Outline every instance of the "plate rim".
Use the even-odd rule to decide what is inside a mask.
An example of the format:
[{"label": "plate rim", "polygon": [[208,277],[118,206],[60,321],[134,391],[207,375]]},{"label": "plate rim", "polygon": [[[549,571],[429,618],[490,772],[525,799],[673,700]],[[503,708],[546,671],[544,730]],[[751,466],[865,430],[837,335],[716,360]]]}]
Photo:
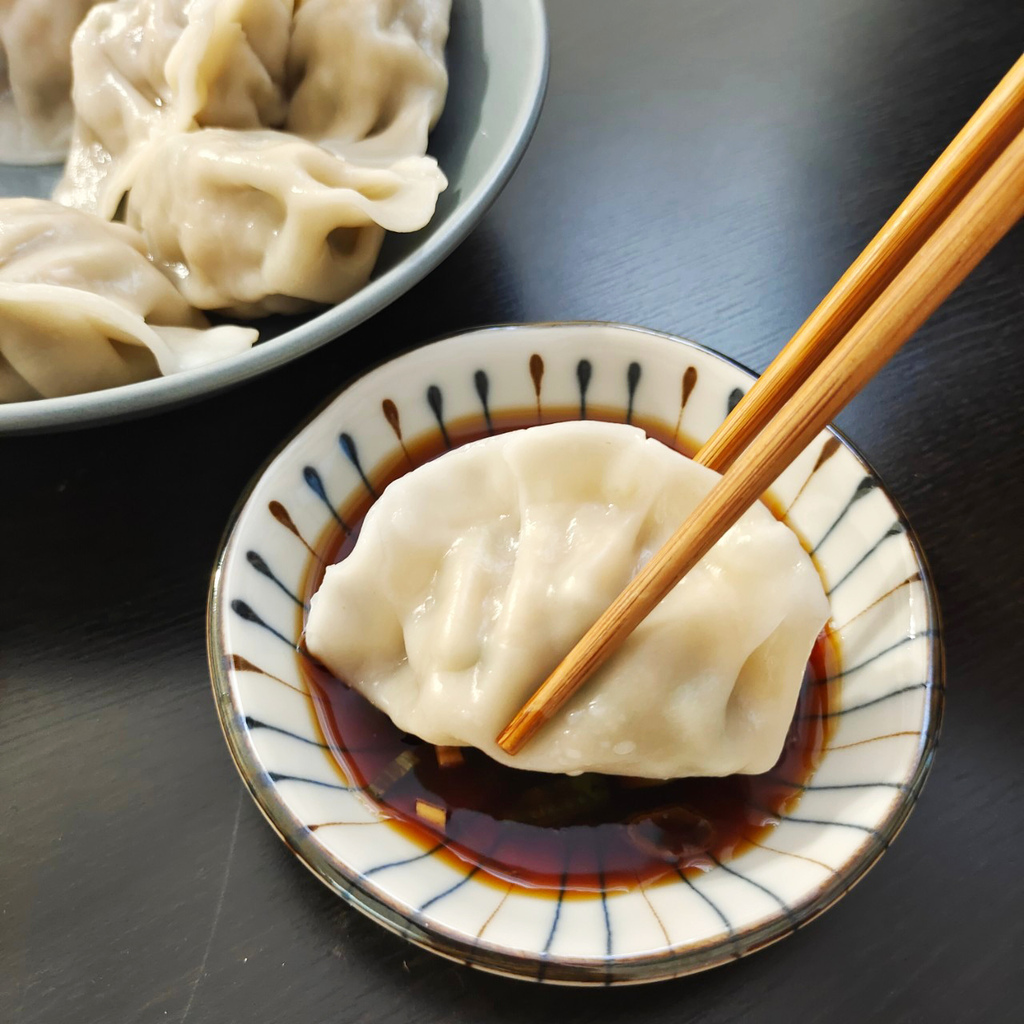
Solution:
[{"label": "plate rim", "polygon": [[224,667],[224,646],[220,628],[222,573],[231,538],[239,518],[263,476],[285,449],[355,383],[386,365],[420,349],[470,335],[488,335],[488,342],[500,341],[506,332],[526,328],[616,328],[682,345],[734,367],[753,380],[758,375],[741,362],[690,339],[649,328],[615,322],[584,320],[493,324],[447,334],[392,354],[350,376],[307,416],[279,443],[250,479],[231,512],[221,538],[208,592],[206,623],[208,665],[218,721],[236,769],[267,822],[313,876],[370,919],[417,946],[461,964],[500,976],[572,986],[641,984],[694,974],[746,956],[790,935],[832,907],[869,873],[906,823],[921,794],[934,760],[944,715],[946,664],[940,608],[931,570],[917,534],[902,507],[855,444],[833,425],[826,428],[879,486],[903,528],[919,572],[933,630],[929,638],[930,690],[914,773],[906,785],[903,799],[893,805],[884,821],[859,845],[840,872],[818,887],[810,898],[792,907],[792,918],[776,917],[736,934],[729,942],[718,939],[680,949],[629,957],[614,957],[603,965],[555,956],[544,957],[544,976],[539,980],[535,968],[539,958],[504,953],[475,944],[460,933],[401,914],[352,878],[340,873],[312,840],[254,759],[232,698],[230,678]]},{"label": "plate rim", "polygon": [[494,158],[494,173],[480,182],[454,210],[445,231],[434,234],[414,253],[338,305],[327,308],[301,326],[316,325],[308,336],[296,342],[288,331],[235,356],[196,369],[93,392],[0,405],[0,435],[42,433],[95,426],[156,412],[171,406],[190,403],[242,383],[334,341],[376,315],[438,267],[463,242],[503,191],[520,163],[535,133],[548,87],[550,67],[550,35],[544,0],[516,0],[515,8],[524,10],[537,44],[530,51],[523,100],[505,145]]}]

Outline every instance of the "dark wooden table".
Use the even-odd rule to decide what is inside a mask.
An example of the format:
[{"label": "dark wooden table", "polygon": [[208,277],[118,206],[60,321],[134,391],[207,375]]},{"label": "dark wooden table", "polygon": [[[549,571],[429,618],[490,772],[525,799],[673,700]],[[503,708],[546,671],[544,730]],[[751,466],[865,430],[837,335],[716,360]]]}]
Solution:
[{"label": "dark wooden table", "polygon": [[384,1022],[885,1021],[1019,1020],[1024,992],[1022,689],[1024,462],[1024,232],[1012,234],[923,332],[842,416],[841,423],[886,480],[918,529],[936,576],[946,622],[949,692],[943,742],[925,794],[895,846],[850,897],[805,930],[754,957],[701,976],[641,989],[586,991],[533,987],[457,968],[384,932],[322,888],[273,834],[241,786],[216,723],[205,664],[203,603],[219,536],[240,490],[276,443],[352,371],[392,350],[483,322],[573,318],[619,319],[690,336],[761,369],[1015,58],[1024,44],[1024,4],[1005,0],[551,0],[552,79],[538,134],[515,179],[471,238],[432,276],[371,323],[300,362],[214,400],[137,422],[67,434],[0,441],[3,681],[0,685],[0,1017],[4,1022]]}]

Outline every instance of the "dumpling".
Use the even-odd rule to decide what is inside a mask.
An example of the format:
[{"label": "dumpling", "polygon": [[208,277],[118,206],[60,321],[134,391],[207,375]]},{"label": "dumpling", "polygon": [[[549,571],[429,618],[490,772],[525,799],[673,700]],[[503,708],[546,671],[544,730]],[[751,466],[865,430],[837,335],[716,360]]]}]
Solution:
[{"label": "dumpling", "polygon": [[147,259],[141,239],[132,229],[40,199],[0,199],[0,401],[8,402],[60,396],[112,387],[209,363],[247,350],[258,337],[255,329],[230,326],[211,327],[202,315],[189,307],[168,279]]},{"label": "dumpling", "polygon": [[548,772],[599,772],[655,778],[758,773],[770,769],[781,753],[813,642],[829,616],[829,605],[815,568],[793,533],[760,504],[751,509],[645,620],[619,651],[514,758],[494,743],[500,729],[715,483],[718,475],[626,425],[580,422],[540,426],[487,438],[445,454],[392,483],[367,513],[354,551],[327,572],[312,602],[304,638],[309,652],[389,715],[399,728],[438,745],[472,745],[510,766]]},{"label": "dumpling", "polygon": [[127,193],[126,220],[143,234],[152,258],[171,275],[191,305],[247,317],[296,312],[346,299],[368,281],[386,231],[416,231],[427,224],[447,183],[434,158],[425,156],[427,134],[443,107],[448,81],[443,57],[451,0],[192,0],[183,7],[164,0],[119,0],[92,13],[75,41],[76,140],[56,197],[62,202],[112,218]]},{"label": "dumpling", "polygon": [[71,39],[87,10],[98,0],[0,0],[0,163],[35,164],[63,160],[69,142],[73,113],[71,102]]},{"label": "dumpling", "polygon": [[448,80],[444,57],[450,18],[450,0],[305,0],[297,5],[288,60],[288,79],[293,91],[285,128],[353,159],[390,158],[426,152],[428,133],[439,117],[445,101]]},{"label": "dumpling", "polygon": [[75,130],[64,176],[54,195],[58,202],[112,218],[133,179],[134,162],[151,138],[204,126],[247,128],[283,125],[287,109],[284,78],[294,0],[115,0],[95,8],[84,21],[73,43]]},{"label": "dumpling", "polygon": [[380,166],[426,151],[427,133],[439,116],[448,87],[443,51],[448,33],[450,0],[116,0],[93,11],[77,34],[73,50],[76,129],[65,173],[54,197],[60,202],[111,217],[134,182],[137,160],[149,141],[164,135],[207,127],[239,129],[283,128],[354,160]]},{"label": "dumpling", "polygon": [[271,131],[237,132],[211,129],[161,138],[149,147],[139,165],[126,210],[126,221],[141,232],[153,260],[168,272],[191,305],[248,317],[306,309],[313,303],[338,303],[366,283],[377,257],[385,231],[414,231],[428,223],[446,181],[432,158],[412,155],[380,168],[352,163],[300,138]]}]

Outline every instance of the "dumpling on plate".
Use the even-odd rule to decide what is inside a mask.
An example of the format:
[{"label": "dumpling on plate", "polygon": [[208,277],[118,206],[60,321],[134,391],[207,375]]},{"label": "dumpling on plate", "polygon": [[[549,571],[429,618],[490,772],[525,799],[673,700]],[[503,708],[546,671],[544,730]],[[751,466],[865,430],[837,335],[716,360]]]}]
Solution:
[{"label": "dumpling on plate", "polygon": [[99,0],[0,0],[0,163],[35,164],[59,161],[64,158],[70,137],[73,114],[71,102],[71,43],[73,34],[86,13]]},{"label": "dumpling on plate", "polygon": [[242,317],[299,311],[317,303],[337,303],[366,283],[375,262],[386,230],[408,232],[427,225],[446,180],[431,157],[409,156],[380,167],[350,162],[314,144],[287,134],[269,131],[240,132],[210,129],[164,137],[150,145],[139,164],[126,209],[126,221],[141,233],[152,259],[172,277],[183,295],[194,307],[219,310]]},{"label": "dumpling on plate", "polygon": [[150,139],[203,126],[247,128],[283,125],[287,107],[283,84],[294,0],[115,0],[92,9],[75,37],[73,47],[75,126],[69,159],[54,198],[62,203],[112,218],[132,182],[134,161]]},{"label": "dumpling on plate", "polygon": [[192,306],[248,317],[295,312],[344,300],[367,282],[387,231],[416,231],[428,223],[447,180],[426,151],[427,133],[439,115],[448,88],[444,52],[451,0],[181,0],[118,0],[94,9],[77,35],[74,47],[76,127],[71,151],[56,200],[112,219],[123,208],[128,222],[142,232],[152,258],[170,274]]},{"label": "dumpling on plate", "polygon": [[499,749],[494,738],[526,699],[715,483],[718,475],[626,425],[578,422],[534,427],[473,442],[419,467],[391,484],[366,514],[354,551],[327,571],[312,602],[304,638],[309,652],[390,716],[399,728],[440,746],[470,745],[513,767],[556,773],[599,772],[655,778],[759,773],[772,768],[782,749],[814,641],[829,616],[829,605],[816,570],[794,534],[761,504],[750,509],[646,619],[618,652],[514,758]]},{"label": "dumpling on plate", "polygon": [[255,329],[232,326],[213,327],[185,301],[166,277],[148,260],[141,238],[129,228],[40,199],[0,199],[0,401],[8,402],[67,395],[112,387],[200,366],[247,350],[258,337]]},{"label": "dumpling on plate", "polygon": [[92,11],[78,33],[73,47],[75,130],[65,174],[54,196],[61,202],[111,218],[134,181],[138,158],[149,142],[163,135],[207,127],[238,129],[283,128],[354,160],[381,165],[426,152],[427,134],[441,112],[448,84],[443,52],[448,33],[450,0],[115,0]]},{"label": "dumpling on plate", "polygon": [[353,159],[382,159],[426,153],[428,133],[438,119],[444,105],[448,82],[444,54],[449,28],[451,0],[305,0],[297,6],[288,58],[288,80],[293,91],[285,128]]}]

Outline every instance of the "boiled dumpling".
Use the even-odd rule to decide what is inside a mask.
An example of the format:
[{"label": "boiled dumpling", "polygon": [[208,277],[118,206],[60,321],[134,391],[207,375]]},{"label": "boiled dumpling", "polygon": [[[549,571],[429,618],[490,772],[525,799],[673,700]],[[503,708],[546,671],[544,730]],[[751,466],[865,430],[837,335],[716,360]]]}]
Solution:
[{"label": "boiled dumpling", "polygon": [[448,81],[443,57],[451,0],[297,0],[117,0],[94,11],[77,35],[74,49],[76,132],[64,177],[55,194],[58,201],[111,218],[124,205],[126,221],[141,231],[153,260],[167,271],[192,305],[248,317],[295,312],[343,300],[367,283],[386,231],[415,231],[426,225],[447,182],[433,158],[425,156],[427,134],[443,106]]},{"label": "boiled dumpling", "polygon": [[385,231],[413,231],[428,223],[445,180],[432,157],[408,156],[381,168],[352,163],[300,138],[271,131],[235,132],[211,129],[164,137],[151,145],[140,163],[126,210],[127,222],[141,232],[152,258],[173,277],[185,298],[197,308],[222,310],[244,317],[302,310],[314,303],[338,303],[366,283],[377,257]]},{"label": "boiled dumpling", "polygon": [[95,8],[81,26],[73,44],[75,130],[64,176],[54,195],[59,202],[112,218],[133,180],[135,161],[151,138],[204,126],[247,128],[283,125],[287,108],[283,84],[294,0],[115,0]]},{"label": "boiled dumpling", "polygon": [[810,650],[830,611],[820,579],[794,534],[761,504],[750,509],[646,619],[618,652],[517,756],[506,755],[494,742],[500,729],[715,483],[718,475],[625,425],[584,422],[541,426],[484,439],[446,454],[392,483],[369,511],[352,554],[328,569],[309,611],[305,644],[330,670],[387,713],[399,728],[437,745],[472,745],[510,766],[549,772],[591,771],[656,778],[764,772],[776,762],[787,734]]},{"label": "boiled dumpling", "polygon": [[305,0],[297,5],[288,60],[288,78],[293,90],[285,128],[353,159],[384,159],[426,153],[428,132],[439,117],[445,101],[448,79],[444,59],[450,16],[450,0]]},{"label": "boiled dumpling", "polygon": [[203,316],[189,307],[168,279],[148,260],[140,237],[127,227],[39,199],[0,200],[0,401],[17,401],[92,391],[185,370],[246,351],[257,338],[255,329],[230,326],[211,327]]},{"label": "boiled dumpling", "polygon": [[61,202],[111,218],[135,180],[138,159],[150,141],[164,135],[207,127],[239,129],[284,128],[356,161],[382,166],[426,151],[427,134],[441,112],[448,84],[443,54],[448,32],[450,0],[115,0],[92,12],[77,35],[74,48],[76,128],[65,174],[54,196]]},{"label": "boiled dumpling", "polygon": [[63,160],[69,142],[73,113],[71,102],[71,39],[87,10],[98,0],[0,0],[0,163],[35,164]]}]

